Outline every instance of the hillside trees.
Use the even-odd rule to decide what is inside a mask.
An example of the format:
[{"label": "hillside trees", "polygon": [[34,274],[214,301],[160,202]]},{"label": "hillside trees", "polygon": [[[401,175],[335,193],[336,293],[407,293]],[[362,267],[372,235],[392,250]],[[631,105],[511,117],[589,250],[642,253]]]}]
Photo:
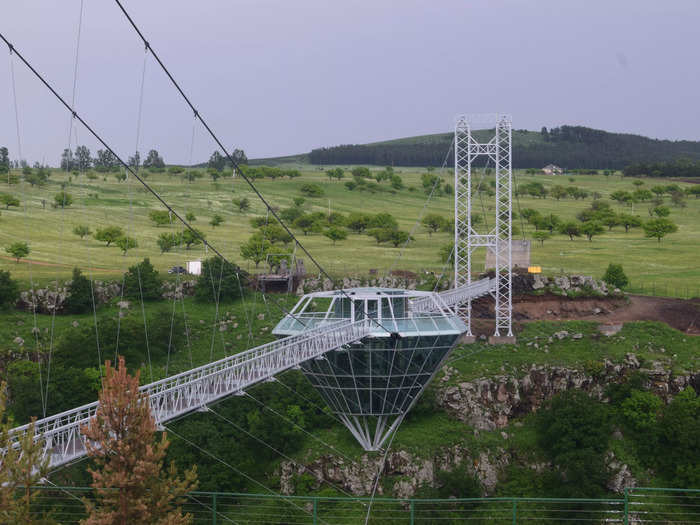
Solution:
[{"label": "hillside trees", "polygon": [[259,263],[265,260],[271,248],[271,243],[258,232],[252,235],[246,242],[241,245],[239,249],[241,257],[245,260],[249,260],[254,263],[256,268],[259,266]]},{"label": "hillside trees", "polygon": [[102,228],[98,228],[94,236],[96,240],[100,241],[105,242],[107,247],[108,247],[118,239],[124,235],[122,228],[117,226],[109,226]]},{"label": "hillside trees", "polygon": [[12,279],[9,271],[0,270],[0,310],[14,305],[19,296],[19,286],[16,280]]},{"label": "hillside trees", "polygon": [[70,206],[73,202],[73,196],[65,191],[61,191],[54,195],[55,206],[61,208],[65,208]]},{"label": "hillside trees", "polygon": [[195,287],[195,298],[199,301],[209,302],[224,301],[232,301],[240,298],[246,285],[244,278],[240,274],[239,268],[235,265],[217,256],[205,259],[202,263],[201,272],[197,279]]},{"label": "hillside trees", "polygon": [[149,168],[155,170],[162,170],[166,167],[163,159],[160,155],[157,150],[151,149],[148,153],[146,158],[143,163],[143,168]]},{"label": "hillside trees", "polygon": [[621,264],[610,263],[605,273],[602,278],[602,280],[613,287],[621,289],[628,285],[629,282]]},{"label": "hillside trees", "polygon": [[335,245],[337,241],[346,239],[348,235],[346,229],[335,226],[331,226],[324,232],[324,236],[328,238],[332,241],[333,245]]},{"label": "hillside trees", "polygon": [[421,224],[425,227],[428,232],[429,236],[438,231],[442,230],[445,226],[446,222],[445,218],[440,215],[436,214],[426,214],[421,221]]},{"label": "hillside trees", "polygon": [[124,275],[124,296],[132,299],[148,301],[159,300],[162,296],[162,279],[151,263],[149,258],[144,258],[142,262],[130,267]]},{"label": "hillside trees", "polygon": [[151,210],[149,213],[149,218],[154,222],[156,226],[166,225],[171,223],[170,211],[165,210]]},{"label": "hillside trees", "polygon": [[3,146],[4,147],[0,147],[0,173],[9,173],[10,165],[8,148]]},{"label": "hillside trees", "polygon": [[4,193],[0,193],[0,204],[5,205],[6,211],[11,207],[19,207],[20,203],[19,199],[10,194]]},{"label": "hillside trees", "polygon": [[655,218],[657,219],[652,219],[643,224],[643,228],[645,232],[645,236],[651,238],[656,238],[660,244],[662,238],[671,233],[677,232],[678,228],[676,224],[670,220],[665,218]]},{"label": "hillside trees", "polygon": [[128,236],[121,236],[115,241],[115,245],[120,248],[124,255],[130,250],[138,247],[138,243],[136,239],[132,237]]},{"label": "hillside trees", "polygon": [[66,312],[71,313],[78,314],[90,311],[94,305],[94,301],[91,281],[83,275],[79,268],[74,268],[71,281],[68,287],[68,296],[66,302]]},{"label": "hillside trees", "polygon": [[21,241],[16,241],[5,248],[5,251],[14,258],[16,259],[16,263],[19,263],[20,259],[27,257],[31,251],[29,246],[27,242]]},{"label": "hillside trees", "polygon": [[168,470],[164,468],[164,461],[169,442],[164,433],[160,439],[156,440],[156,426],[146,394],[139,391],[139,372],[134,376],[129,376],[122,356],[115,370],[107,360],[105,371],[105,377],[96,414],[81,430],[86,439],[87,452],[95,466],[88,469],[92,479],[92,486],[95,491],[95,501],[84,500],[88,516],[84,523],[88,525],[99,525],[135,523],[156,523],[172,525],[182,525],[191,523],[192,517],[181,510],[186,494],[197,487],[196,469],[187,470],[181,479],[173,463]]}]

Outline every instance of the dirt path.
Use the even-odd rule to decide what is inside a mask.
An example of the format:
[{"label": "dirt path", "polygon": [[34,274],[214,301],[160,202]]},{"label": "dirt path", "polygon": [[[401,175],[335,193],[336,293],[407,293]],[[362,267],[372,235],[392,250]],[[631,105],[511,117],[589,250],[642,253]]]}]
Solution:
[{"label": "dirt path", "polygon": [[520,321],[571,319],[597,321],[603,324],[619,324],[630,321],[647,320],[665,322],[670,326],[691,335],[700,335],[700,301],[633,295],[629,295],[629,300],[608,298],[570,299],[552,296],[521,296],[514,299],[514,319]]}]

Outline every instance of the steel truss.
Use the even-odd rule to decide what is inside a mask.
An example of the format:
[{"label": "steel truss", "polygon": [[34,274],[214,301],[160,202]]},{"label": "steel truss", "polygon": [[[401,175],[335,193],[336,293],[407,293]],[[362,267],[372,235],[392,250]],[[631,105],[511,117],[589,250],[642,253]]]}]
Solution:
[{"label": "steel truss", "polygon": [[[490,290],[495,300],[496,327],[494,336],[512,336],[512,173],[511,117],[501,116],[490,117],[490,125],[494,127],[494,135],[486,142],[478,142],[472,134],[472,120],[465,116],[458,117],[455,127],[455,197],[454,286],[455,290],[472,285],[472,258],[474,250],[480,246],[494,251],[495,257],[495,286]],[[472,191],[476,190],[472,183],[472,165],[481,157],[486,157],[492,161],[495,168],[495,219],[493,229],[485,233],[478,233],[472,223]],[[464,303],[456,303],[455,310],[464,320],[467,326],[467,335],[471,335],[471,302],[474,297],[469,294],[463,294]]]},{"label": "steel truss", "polygon": [[[148,395],[152,414],[158,425],[190,412],[197,410],[216,400],[242,392],[247,388],[296,366],[307,360],[320,357],[325,353],[361,339],[371,332],[370,320],[366,319],[354,322],[350,320],[330,322],[299,334],[275,341],[141,387],[140,390]],[[78,459],[86,453],[84,439],[80,429],[95,415],[98,403],[94,402],[35,422],[35,439],[44,443],[44,455],[49,455],[49,467],[56,467]],[[20,438],[29,430],[30,424],[13,429],[10,433],[11,446],[18,446]]]},{"label": "steel truss", "polygon": [[[459,308],[462,305],[476,298],[495,292],[497,283],[496,278],[485,278],[478,281],[463,285],[459,287],[446,290],[437,294],[440,300],[440,304],[449,309]],[[437,311],[437,306],[434,301],[428,301],[423,299],[413,302],[413,308],[417,311]]]}]

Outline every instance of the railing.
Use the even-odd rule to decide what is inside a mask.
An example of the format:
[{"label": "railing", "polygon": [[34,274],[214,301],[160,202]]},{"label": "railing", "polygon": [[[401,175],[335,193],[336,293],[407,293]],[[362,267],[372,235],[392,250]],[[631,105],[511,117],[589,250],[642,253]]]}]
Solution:
[{"label": "railing", "polygon": [[[148,395],[152,413],[157,423],[161,423],[197,409],[213,401],[236,393],[250,386],[324,353],[362,338],[369,332],[369,322],[345,320],[322,324],[301,334],[278,340],[141,387],[140,390]],[[95,414],[98,404],[95,402],[36,421],[34,439],[43,441],[45,453],[50,455],[50,466],[57,466],[71,461],[85,454],[84,440],[80,430]],[[28,424],[12,430],[10,436],[12,445],[16,446],[20,438],[29,428]]]},{"label": "railing", "polygon": [[[452,307],[463,303],[469,299],[474,299],[488,294],[496,289],[497,282],[495,278],[485,278],[467,285],[462,286],[444,291],[437,294],[440,300],[448,307]],[[437,307],[432,298],[423,298],[413,302],[413,308],[417,311],[434,311]]]},{"label": "railing", "polygon": [[[438,523],[451,524],[473,523],[478,524],[572,523],[601,524],[618,523],[624,525],[651,524],[687,524],[700,522],[700,489],[633,488],[625,490],[622,497],[603,499],[536,498],[512,497],[440,499],[406,499],[350,497],[287,496],[268,494],[244,494],[213,492],[191,492],[182,510],[192,515],[194,523],[198,525],[215,525],[227,523],[285,524],[331,524],[346,525],[363,523],[369,510],[369,523],[414,525]],[[95,495],[90,488],[41,486],[31,489],[38,492],[30,510],[33,517],[47,515],[63,524],[76,523],[85,518],[83,499],[91,500]]]},{"label": "railing", "polygon": [[[461,320],[451,315],[445,315],[441,312],[421,311],[410,317],[392,318],[374,318],[369,322],[368,335],[376,337],[389,337],[393,332],[402,335],[441,335],[460,334],[466,332],[466,327]],[[325,320],[325,312],[306,312],[303,317],[297,316],[287,316],[274,328],[273,333],[278,335],[296,331],[303,331],[312,326],[317,326],[321,323],[329,321],[339,322],[337,318]]]}]

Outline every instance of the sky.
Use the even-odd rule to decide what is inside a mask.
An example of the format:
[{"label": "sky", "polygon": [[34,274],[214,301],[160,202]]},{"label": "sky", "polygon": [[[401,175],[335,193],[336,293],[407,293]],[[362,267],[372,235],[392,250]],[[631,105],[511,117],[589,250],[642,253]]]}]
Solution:
[{"label": "sky", "polygon": [[[504,113],[512,115],[514,128],[537,130],[562,124],[581,125],[660,138],[700,140],[700,120],[697,22],[700,18],[700,3],[696,0],[344,0],[226,0],[123,0],[124,5],[200,112],[227,147],[242,147],[250,158],[295,154],[324,146],[375,141],[451,130],[457,114]],[[73,85],[81,0],[28,0],[3,3],[0,31],[35,66],[120,155],[157,148],[169,163],[204,162],[216,147],[151,58],[113,0],[83,0],[75,95]],[[70,116],[16,58],[14,68],[22,158],[57,165],[62,149],[85,143],[94,153],[98,144],[79,126],[70,133]],[[11,158],[19,158],[9,53],[0,66],[0,93],[5,94],[0,110],[0,145],[8,145]],[[145,69],[140,126],[138,114],[144,59]]]}]

